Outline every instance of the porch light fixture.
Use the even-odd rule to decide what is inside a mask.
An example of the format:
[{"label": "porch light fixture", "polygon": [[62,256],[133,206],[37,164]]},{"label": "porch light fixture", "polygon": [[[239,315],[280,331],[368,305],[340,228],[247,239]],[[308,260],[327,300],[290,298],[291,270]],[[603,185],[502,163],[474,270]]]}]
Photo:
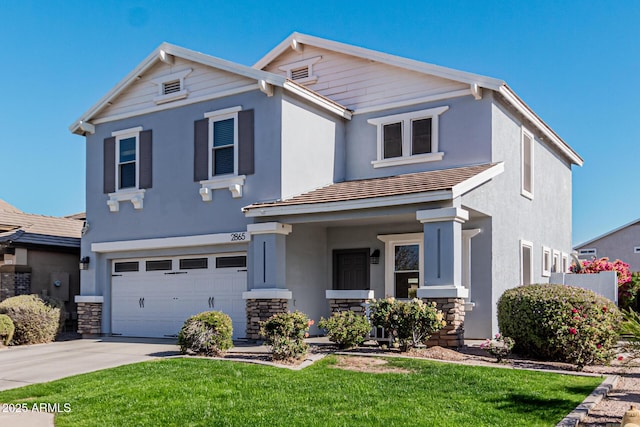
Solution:
[{"label": "porch light fixture", "polygon": [[90,258],[89,256],[85,256],[80,259],[79,268],[81,270],[87,270],[90,262]]},{"label": "porch light fixture", "polygon": [[370,255],[370,264],[379,264],[380,258],[380,251],[379,249],[375,249]]}]

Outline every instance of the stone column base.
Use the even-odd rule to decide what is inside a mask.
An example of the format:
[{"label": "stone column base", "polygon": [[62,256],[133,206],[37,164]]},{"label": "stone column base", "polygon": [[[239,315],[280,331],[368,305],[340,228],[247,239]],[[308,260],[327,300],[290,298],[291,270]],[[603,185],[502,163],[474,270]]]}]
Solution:
[{"label": "stone column base", "polygon": [[96,337],[101,335],[101,325],[103,300],[101,296],[76,296],[78,324],[78,328],[77,332],[82,335],[83,338],[89,338]]},{"label": "stone column base", "polygon": [[326,290],[326,297],[329,302],[330,308],[332,313],[347,311],[353,311],[359,314],[365,314],[366,311],[365,306],[367,302],[374,298],[374,291],[368,290]]},{"label": "stone column base", "polygon": [[246,337],[251,340],[259,340],[264,338],[260,334],[260,323],[266,320],[275,314],[287,312],[288,310],[288,299],[272,298],[274,299],[246,299],[247,326],[246,333]]},{"label": "stone column base", "polygon": [[442,329],[434,334],[426,344],[428,346],[437,346],[453,348],[458,348],[464,346],[464,323],[465,311],[464,307],[465,301],[463,298],[432,298],[428,299],[422,299],[426,302],[435,301],[437,309],[442,311],[447,325]]}]

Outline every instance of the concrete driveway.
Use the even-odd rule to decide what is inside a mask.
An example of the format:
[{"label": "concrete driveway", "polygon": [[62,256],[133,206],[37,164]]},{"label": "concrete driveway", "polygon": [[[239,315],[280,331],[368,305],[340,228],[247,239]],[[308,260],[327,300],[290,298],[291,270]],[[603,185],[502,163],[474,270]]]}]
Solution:
[{"label": "concrete driveway", "polygon": [[5,390],[20,387],[31,384],[46,382],[70,376],[118,366],[150,360],[160,357],[165,357],[179,354],[175,340],[156,339],[103,337],[95,339],[82,339],[27,346],[11,347],[0,350],[0,390]]}]

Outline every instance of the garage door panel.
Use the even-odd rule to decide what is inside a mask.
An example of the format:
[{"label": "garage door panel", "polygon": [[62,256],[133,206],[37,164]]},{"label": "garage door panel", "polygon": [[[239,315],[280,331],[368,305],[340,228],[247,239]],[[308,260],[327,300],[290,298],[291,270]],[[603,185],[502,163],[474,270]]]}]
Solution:
[{"label": "garage door panel", "polygon": [[[157,271],[150,272],[142,271],[119,274],[112,278],[112,333],[130,336],[163,337],[177,335],[184,322],[188,317],[205,311],[216,310],[224,312],[232,318],[235,338],[245,336],[246,326],[245,302],[242,298],[242,292],[246,291],[247,286],[246,271],[233,268],[215,269],[215,262],[209,261],[209,268],[167,272]],[[175,257],[172,265],[177,267],[179,263]],[[144,260],[139,260],[143,270],[145,265]],[[122,260],[130,262],[135,260]]]}]

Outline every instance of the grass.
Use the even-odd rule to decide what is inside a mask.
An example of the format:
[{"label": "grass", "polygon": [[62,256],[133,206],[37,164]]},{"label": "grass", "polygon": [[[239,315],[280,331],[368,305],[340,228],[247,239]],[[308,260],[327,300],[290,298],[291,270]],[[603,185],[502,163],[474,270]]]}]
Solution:
[{"label": "grass", "polygon": [[329,357],[300,372],[266,366],[204,359],[168,359],[129,365],[7,391],[0,393],[0,402],[27,403],[30,407],[34,403],[71,404],[71,412],[56,414],[56,426],[354,426],[384,425],[389,426],[553,426],[571,411],[601,382],[601,378],[458,365],[408,359],[390,359],[389,365],[410,370],[411,373],[363,373],[331,368],[336,362],[335,357]]}]

